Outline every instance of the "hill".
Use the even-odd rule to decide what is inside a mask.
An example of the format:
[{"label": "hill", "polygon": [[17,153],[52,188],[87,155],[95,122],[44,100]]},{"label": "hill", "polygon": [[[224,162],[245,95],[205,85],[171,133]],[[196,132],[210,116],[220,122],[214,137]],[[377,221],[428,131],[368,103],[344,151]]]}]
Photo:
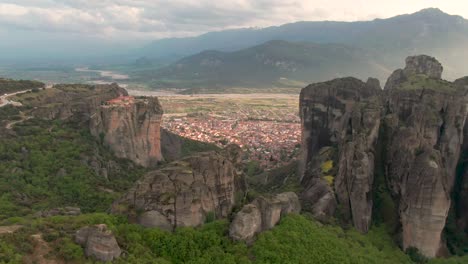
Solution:
[{"label": "hill", "polygon": [[[429,8],[412,14],[402,15],[386,19],[376,19],[372,21],[348,22],[325,21],[321,22],[299,22],[261,29],[241,29],[212,32],[196,37],[158,40],[139,51],[140,55],[156,58],[171,54],[177,56],[189,56],[174,64],[161,70],[150,70],[137,73],[136,79],[155,86],[175,86],[180,88],[204,86],[240,86],[245,85],[268,86],[277,82],[270,79],[294,77],[292,81],[307,82],[315,82],[338,76],[353,76],[363,77],[361,71],[385,80],[390,73],[389,69],[395,68],[409,54],[430,54],[439,58],[446,67],[446,78],[452,80],[463,74],[463,63],[468,57],[465,51],[468,43],[468,21],[462,17],[447,14],[438,9]],[[297,70],[295,74],[287,75],[284,70],[273,67],[267,63],[265,68],[251,71],[256,63],[251,56],[259,53],[265,53],[273,59],[282,58],[294,64],[280,66]],[[206,67],[217,68],[213,73],[205,74]],[[289,45],[271,40],[280,40],[297,43]],[[358,65],[354,65],[355,57],[360,57]],[[338,69],[335,72],[328,70],[329,67]],[[355,55],[350,61],[350,53]],[[323,69],[324,59],[328,59]],[[304,44],[304,42],[311,42],[316,44]],[[245,68],[247,63],[254,63]],[[338,48],[337,54],[332,53]],[[187,82],[188,77],[193,81]],[[161,82],[156,83],[150,79]]]},{"label": "hill", "polygon": [[195,55],[187,57],[169,66],[155,71],[140,72],[138,78],[142,81],[149,81],[153,87],[196,88],[202,87],[207,88],[240,87],[304,87],[306,82],[324,80],[351,75],[367,78],[370,74],[384,79],[390,72],[373,59],[371,55],[361,49],[339,44],[294,43],[280,40],[274,40],[261,45],[233,52],[205,51]]}]

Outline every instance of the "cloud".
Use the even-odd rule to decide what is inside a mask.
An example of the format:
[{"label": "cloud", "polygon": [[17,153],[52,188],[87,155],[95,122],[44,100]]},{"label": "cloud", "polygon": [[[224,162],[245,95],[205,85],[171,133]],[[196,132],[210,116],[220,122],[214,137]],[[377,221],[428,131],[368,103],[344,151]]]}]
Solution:
[{"label": "cloud", "polygon": [[405,0],[384,1],[344,0],[98,0],[0,0],[0,28],[12,30],[43,32],[55,32],[105,38],[125,38],[148,39],[197,35],[205,32],[226,29],[245,27],[264,27],[302,20],[343,20],[347,21],[372,19],[378,17],[387,17],[403,13],[410,13],[429,6],[435,6],[440,7],[447,11],[460,12],[468,9],[468,4],[461,4],[456,0],[447,0],[443,2],[435,0],[413,0],[409,2]]}]

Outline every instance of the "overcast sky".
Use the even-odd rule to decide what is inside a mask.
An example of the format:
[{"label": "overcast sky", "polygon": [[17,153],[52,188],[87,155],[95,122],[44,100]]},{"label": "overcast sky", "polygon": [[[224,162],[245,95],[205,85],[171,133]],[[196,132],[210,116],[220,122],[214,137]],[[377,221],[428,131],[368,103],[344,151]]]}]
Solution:
[{"label": "overcast sky", "polygon": [[7,31],[24,31],[52,33],[74,34],[84,36],[93,36],[112,39],[127,38],[138,38],[151,39],[175,36],[183,36],[199,34],[204,32],[229,28],[248,27],[263,27],[303,20],[311,21],[326,20],[352,21],[391,17],[398,14],[411,13],[427,7],[437,7],[448,13],[468,17],[468,0],[397,0],[386,1],[376,0],[220,0],[0,0],[0,30]]},{"label": "overcast sky", "polygon": [[375,0],[223,0],[0,0],[0,58],[9,56],[14,59],[20,55],[27,57],[48,54],[67,54],[72,50],[79,50],[81,54],[100,54],[104,51],[109,51],[109,43],[114,50],[143,46],[151,40],[170,37],[192,36],[211,31],[244,27],[264,27],[298,21],[311,21],[332,20],[345,21],[368,20],[376,18],[386,18],[400,14],[411,13],[430,7],[437,7],[450,14],[456,14],[468,18],[468,0],[393,0],[389,1]]}]

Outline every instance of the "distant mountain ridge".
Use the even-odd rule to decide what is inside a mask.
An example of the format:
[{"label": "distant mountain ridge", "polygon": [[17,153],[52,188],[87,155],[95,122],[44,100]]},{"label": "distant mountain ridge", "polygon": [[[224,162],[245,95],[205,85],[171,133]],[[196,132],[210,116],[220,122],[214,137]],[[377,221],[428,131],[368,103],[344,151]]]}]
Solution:
[{"label": "distant mountain ridge", "polygon": [[[348,22],[327,21],[319,22],[309,22],[305,21],[258,29],[249,28],[211,32],[196,37],[163,39],[154,42],[144,48],[142,52],[149,55],[160,56],[169,54],[190,55],[206,50],[233,51],[261,44],[271,40],[283,40],[296,42],[300,41],[320,43],[341,43],[345,44],[372,47],[378,45],[377,39],[369,40],[376,37],[390,38],[394,39],[395,35],[406,40],[395,44],[401,47],[429,37],[431,31],[448,34],[447,28],[451,27],[453,32],[462,31],[465,35],[468,31],[468,21],[460,16],[446,14],[439,9],[431,8],[407,15],[401,15],[386,19],[377,19],[370,21]],[[421,32],[426,33],[423,37]]]},{"label": "distant mountain ridge", "polygon": [[[376,19],[371,21],[351,22],[299,22],[261,29],[243,29],[212,32],[197,37],[159,40],[141,50],[143,55],[155,58],[167,54],[190,55],[170,66],[157,71],[151,78],[157,79],[156,86],[173,84],[181,89],[183,85],[194,87],[201,85],[218,86],[244,85],[267,86],[277,82],[282,77],[305,83],[316,82],[332,77],[339,77],[355,75],[359,77],[376,76],[384,80],[389,74],[391,69],[398,67],[400,62],[408,55],[427,54],[438,57],[446,67],[446,78],[451,79],[465,75],[467,71],[464,61],[468,60],[468,21],[462,17],[447,14],[438,9],[430,8],[412,14],[402,15],[386,19]],[[253,51],[273,55],[273,59],[281,58],[298,65],[295,73],[288,73],[287,69],[279,67],[251,70],[254,59],[246,54],[254,55]],[[342,51],[337,53],[329,60],[319,52],[325,49],[332,50],[341,45]],[[223,61],[213,71],[205,73],[210,63]],[[313,53],[317,53],[317,57],[300,54],[300,50],[305,48]],[[358,66],[342,67],[346,63],[351,64],[359,60]],[[282,40],[290,43],[281,45],[271,40]],[[327,70],[335,67],[330,61],[340,63],[335,70]],[[250,65],[249,70],[235,67]],[[316,71],[317,66],[327,64]],[[274,55],[271,46],[276,46]],[[263,82],[266,76],[270,82]],[[263,52],[261,48],[270,48]],[[349,57],[349,52],[353,54],[352,58]],[[152,75],[146,72],[146,76]]]},{"label": "distant mountain ridge", "polygon": [[372,57],[363,50],[341,44],[318,44],[302,42],[296,43],[279,40],[274,40],[263,44],[234,52],[206,51],[185,58],[170,66],[161,69],[155,72],[149,72],[146,77],[154,79],[153,85],[157,87],[193,88],[200,87],[210,88],[215,87],[268,87],[272,86],[279,87],[303,87],[309,79],[324,80],[341,77],[347,74],[352,74],[366,79],[368,74],[383,75],[390,72],[382,69]]}]

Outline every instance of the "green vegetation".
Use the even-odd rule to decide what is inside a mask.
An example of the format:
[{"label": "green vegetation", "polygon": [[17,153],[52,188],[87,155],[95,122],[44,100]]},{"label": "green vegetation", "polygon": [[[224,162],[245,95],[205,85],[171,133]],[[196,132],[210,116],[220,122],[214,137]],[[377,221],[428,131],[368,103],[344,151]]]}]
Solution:
[{"label": "green vegetation", "polygon": [[0,95],[2,95],[6,93],[11,93],[19,91],[27,90],[35,88],[40,88],[45,86],[45,84],[37,81],[21,80],[15,80],[0,78]]},{"label": "green vegetation", "polygon": [[181,156],[183,157],[199,152],[204,152],[208,151],[219,150],[220,148],[213,144],[197,141],[186,138],[182,138],[181,152]]},{"label": "green vegetation", "polygon": [[[215,221],[198,228],[179,228],[173,233],[153,228],[146,228],[131,224],[121,217],[99,213],[70,217],[58,216],[42,219],[23,219],[18,222],[25,227],[15,233],[1,235],[0,244],[0,263],[21,263],[21,257],[34,253],[33,240],[31,235],[40,233],[52,250],[46,257],[74,263],[92,263],[83,256],[83,249],[72,242],[75,231],[84,226],[105,223],[114,233],[122,250],[127,253],[115,263],[197,263],[204,264],[213,263],[244,264],[283,263],[358,264],[415,263],[395,245],[384,227],[373,227],[368,235],[363,235],[354,230],[344,230],[335,226],[322,225],[302,215],[290,215],[284,218],[277,227],[260,235],[252,246],[248,246],[243,243],[233,242],[227,237],[228,223],[224,221]],[[466,263],[466,258],[455,258],[446,260],[431,260],[429,264],[451,264]]]},{"label": "green vegetation", "polygon": [[448,248],[452,254],[461,256],[468,254],[468,235],[466,231],[457,224],[457,220],[464,217],[465,207],[463,204],[464,197],[462,195],[463,189],[464,187],[463,178],[466,172],[468,164],[468,151],[463,151],[456,171],[456,177],[454,186],[454,190],[452,192],[452,200],[457,202],[452,203],[449,213],[444,231],[444,235],[447,242]]},{"label": "green vegetation", "polygon": [[258,194],[267,195],[273,193],[278,193],[291,191],[299,193],[302,189],[299,183],[299,178],[297,170],[298,166],[298,161],[293,161],[286,165],[270,170],[265,171],[261,170],[257,162],[249,162],[246,167],[245,170],[247,174],[247,180],[249,184],[250,188],[250,194],[254,199]]},{"label": "green vegetation", "polygon": [[302,216],[292,215],[282,220],[281,224],[274,229],[261,235],[253,247],[253,251],[258,263],[374,263],[411,263],[410,259],[396,246],[383,227],[374,228],[366,235],[362,235],[354,230],[343,231],[340,227],[321,225]]},{"label": "green vegetation", "polygon": [[447,92],[453,92],[457,89],[449,82],[444,80],[432,78],[422,74],[417,75],[413,75],[408,78],[409,79],[401,84],[396,88],[406,90],[415,90],[426,89]]},{"label": "green vegetation", "polygon": [[124,160],[118,160],[86,130],[61,122],[41,121],[34,118],[23,123],[18,123],[14,128],[14,134],[0,137],[0,220],[10,217],[27,215],[43,209],[64,206],[78,206],[85,212],[105,211],[114,200],[135,181],[145,171],[141,168],[135,167],[131,162]]}]

